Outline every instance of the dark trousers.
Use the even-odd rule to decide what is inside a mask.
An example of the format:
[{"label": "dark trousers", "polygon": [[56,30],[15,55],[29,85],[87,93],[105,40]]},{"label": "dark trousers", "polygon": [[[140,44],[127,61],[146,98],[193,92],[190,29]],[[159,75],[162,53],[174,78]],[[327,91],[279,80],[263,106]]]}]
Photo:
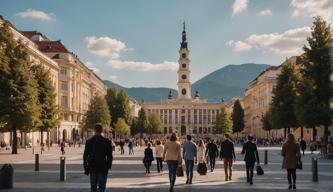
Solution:
[{"label": "dark trousers", "polygon": [[157,170],[158,172],[163,171],[163,161],[161,157],[156,157],[157,163]]},{"label": "dark trousers", "polygon": [[292,169],[287,169],[287,174],[288,182],[291,186],[293,180],[293,184],[296,184],[296,169],[294,168]]},{"label": "dark trousers", "polygon": [[253,180],[253,173],[255,162],[253,161],[254,162],[250,161],[251,162],[246,161],[245,164],[246,162],[246,170],[247,182],[249,182]]},{"label": "dark trousers", "polygon": [[192,180],[193,176],[194,160],[185,160],[186,171],[186,175],[188,180]]},{"label": "dark trousers", "polygon": [[[91,188],[91,192],[105,192],[106,190],[107,174],[108,173],[90,173],[90,180]],[[98,186],[98,191],[97,189]]]},{"label": "dark trousers", "polygon": [[167,160],[167,163],[169,171],[169,180],[171,185],[174,185],[176,180],[176,176],[178,165],[178,161],[176,160]]},{"label": "dark trousers", "polygon": [[215,168],[215,161],[216,157],[212,155],[210,155],[209,158],[210,168],[213,169]]}]

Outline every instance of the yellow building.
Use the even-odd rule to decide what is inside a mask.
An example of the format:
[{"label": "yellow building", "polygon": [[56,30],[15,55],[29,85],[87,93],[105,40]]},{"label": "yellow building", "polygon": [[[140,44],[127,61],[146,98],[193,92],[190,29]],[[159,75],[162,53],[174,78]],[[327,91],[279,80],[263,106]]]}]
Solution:
[{"label": "yellow building", "polygon": [[[59,105],[61,112],[61,122],[60,127],[52,129],[51,134],[51,141],[54,143],[61,140],[68,141],[72,141],[79,138],[82,132],[80,130],[80,123],[84,114],[88,109],[91,98],[95,95],[99,95],[103,96],[107,93],[107,88],[102,79],[95,74],[94,71],[85,66],[74,53],[70,52],[62,43],[61,41],[52,41],[38,31],[18,31],[11,23],[11,29],[16,40],[20,39],[27,44],[30,57],[33,64],[41,65],[50,71],[50,77],[56,91],[57,99],[56,103]],[[38,140],[40,141],[40,135],[37,131],[36,133],[27,133],[19,134],[19,139],[23,144],[31,144]],[[10,133],[0,133],[0,141],[5,141],[6,143],[10,143]],[[5,21],[0,15],[0,25]],[[46,134],[44,137],[46,141]]]},{"label": "yellow building", "polygon": [[213,122],[215,121],[216,115],[224,104],[225,103],[210,103],[200,97],[198,90],[193,99],[191,95],[190,64],[188,44],[186,38],[185,24],[184,23],[181,46],[179,52],[180,57],[178,61],[179,65],[178,74],[178,96],[175,100],[170,90],[168,97],[168,99],[157,102],[143,102],[141,106],[148,110],[148,113],[154,113],[158,114],[164,126],[163,133],[167,134],[168,133],[176,132],[182,135],[189,134],[213,134]]}]

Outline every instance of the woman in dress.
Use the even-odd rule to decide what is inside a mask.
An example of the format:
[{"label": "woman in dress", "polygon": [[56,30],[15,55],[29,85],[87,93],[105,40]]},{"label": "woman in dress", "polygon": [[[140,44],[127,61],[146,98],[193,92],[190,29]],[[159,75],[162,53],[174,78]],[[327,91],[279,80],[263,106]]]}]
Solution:
[{"label": "woman in dress", "polygon": [[148,142],[147,147],[144,152],[144,157],[143,162],[146,169],[146,174],[150,174],[150,169],[153,159],[154,161],[153,152],[151,148],[151,144],[149,143]]},{"label": "woman in dress", "polygon": [[206,149],[205,146],[204,141],[201,139],[200,138],[198,145],[197,157],[198,163],[204,163],[206,159],[205,154]]}]

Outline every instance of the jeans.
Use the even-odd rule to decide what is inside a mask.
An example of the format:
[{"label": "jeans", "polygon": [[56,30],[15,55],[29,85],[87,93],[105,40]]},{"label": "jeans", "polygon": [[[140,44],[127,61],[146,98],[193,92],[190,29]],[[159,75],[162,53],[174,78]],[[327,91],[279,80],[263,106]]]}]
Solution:
[{"label": "jeans", "polygon": [[120,146],[121,150],[121,154],[124,154],[124,146]]},{"label": "jeans", "polygon": [[246,171],[247,181],[250,182],[253,180],[253,173],[255,162],[253,161],[249,162],[245,162],[246,166]]},{"label": "jeans", "polygon": [[158,172],[163,171],[163,161],[161,157],[156,157],[157,163],[157,170]]},{"label": "jeans", "polygon": [[292,180],[293,180],[293,184],[297,184],[296,183],[296,169],[287,169],[287,176],[289,185],[291,185],[292,184]]},{"label": "jeans", "polygon": [[[90,180],[91,188],[91,192],[105,192],[106,190],[107,174],[108,173],[90,173]],[[98,185],[98,189],[97,191],[97,187]]]},{"label": "jeans", "polygon": [[186,175],[188,180],[192,180],[193,176],[193,170],[194,164],[194,160],[185,160],[186,171]]},{"label": "jeans", "polygon": [[178,165],[178,161],[176,160],[167,160],[167,163],[169,171],[169,178],[170,184],[174,185],[176,180],[176,176]]}]

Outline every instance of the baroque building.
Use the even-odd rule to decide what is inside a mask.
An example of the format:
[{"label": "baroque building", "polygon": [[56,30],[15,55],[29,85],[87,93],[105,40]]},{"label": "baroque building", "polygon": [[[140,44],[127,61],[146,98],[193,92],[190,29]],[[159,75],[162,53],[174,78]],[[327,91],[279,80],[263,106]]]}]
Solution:
[{"label": "baroque building", "polygon": [[192,134],[214,134],[213,123],[222,106],[226,104],[217,102],[216,103],[208,102],[202,98],[197,90],[193,98],[191,94],[191,84],[190,77],[191,73],[190,68],[190,60],[189,58],[190,52],[188,48],[188,43],[186,37],[185,22],[183,25],[182,37],[182,41],[180,44],[179,55],[179,59],[178,61],[179,65],[177,73],[178,73],[178,97],[176,98],[172,95],[171,90],[166,100],[158,102],[143,102],[141,106],[147,109],[148,113],[154,113],[158,114],[164,126],[163,134],[166,134],[174,132],[180,133],[181,135]]}]

